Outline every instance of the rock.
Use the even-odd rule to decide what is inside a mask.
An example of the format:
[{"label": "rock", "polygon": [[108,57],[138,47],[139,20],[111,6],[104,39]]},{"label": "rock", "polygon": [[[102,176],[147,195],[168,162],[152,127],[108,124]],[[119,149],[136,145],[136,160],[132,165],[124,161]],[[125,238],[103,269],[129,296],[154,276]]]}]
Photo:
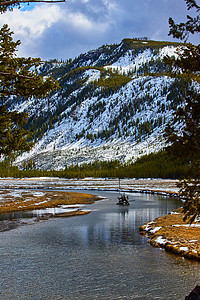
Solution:
[{"label": "rock", "polygon": [[188,296],[185,297],[185,300],[200,300],[200,286],[197,285]]}]

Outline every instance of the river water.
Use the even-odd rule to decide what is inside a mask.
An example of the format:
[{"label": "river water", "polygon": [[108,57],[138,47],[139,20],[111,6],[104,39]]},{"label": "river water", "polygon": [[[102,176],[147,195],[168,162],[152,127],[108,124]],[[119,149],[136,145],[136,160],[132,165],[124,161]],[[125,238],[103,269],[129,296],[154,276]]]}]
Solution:
[{"label": "river water", "polygon": [[120,207],[115,205],[118,194],[113,192],[93,192],[91,192],[107,198],[87,207],[93,211],[88,215],[78,217],[54,219],[43,221],[33,225],[21,226],[11,231],[1,232],[0,245],[1,262],[0,277],[0,299],[43,299],[92,300],[96,299],[100,300],[135,299],[145,300],[161,299],[182,300],[199,283],[200,267],[199,263],[186,260],[181,257],[168,254],[163,250],[150,246],[147,237],[141,236],[138,230],[139,226],[180,206],[180,201],[157,195],[130,194],[131,205],[127,207]]}]

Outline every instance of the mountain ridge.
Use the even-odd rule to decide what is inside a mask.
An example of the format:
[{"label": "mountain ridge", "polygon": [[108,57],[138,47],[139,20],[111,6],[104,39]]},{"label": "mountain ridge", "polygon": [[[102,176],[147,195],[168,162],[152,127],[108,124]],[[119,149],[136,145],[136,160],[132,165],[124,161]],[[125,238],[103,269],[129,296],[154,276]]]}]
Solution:
[{"label": "mountain ridge", "polygon": [[11,106],[19,111],[29,111],[29,120],[26,128],[33,130],[35,145],[31,151],[17,158],[16,163],[22,166],[23,162],[32,159],[40,169],[63,169],[67,165],[93,162],[97,160],[118,160],[122,162],[133,161],[145,154],[158,151],[166,145],[163,136],[164,128],[168,122],[180,127],[179,121],[174,117],[173,110],[182,104],[182,96],[188,85],[187,81],[165,76],[168,70],[163,61],[165,55],[176,56],[176,50],[180,43],[160,42],[147,40],[125,39],[120,44],[107,45],[80,55],[78,58],[64,62],[53,61],[44,63],[40,70],[43,75],[52,75],[60,84],[61,90],[53,93],[50,97],[40,100],[35,99],[23,100],[14,99]]}]

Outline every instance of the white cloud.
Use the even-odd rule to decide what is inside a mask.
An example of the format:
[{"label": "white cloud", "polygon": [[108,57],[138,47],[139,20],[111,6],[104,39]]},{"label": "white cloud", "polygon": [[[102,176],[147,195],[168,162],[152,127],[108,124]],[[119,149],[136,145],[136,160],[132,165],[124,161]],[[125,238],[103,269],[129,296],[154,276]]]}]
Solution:
[{"label": "white cloud", "polygon": [[[44,35],[46,30],[52,29],[59,24],[63,24],[63,33],[71,30],[84,33],[91,33],[95,31],[100,32],[105,31],[109,23],[92,20],[89,16],[80,12],[73,12],[68,9],[62,10],[62,6],[54,5],[43,5],[45,4],[34,7],[31,11],[21,11],[18,9],[14,9],[13,12],[9,12],[1,16],[0,22],[0,26],[6,23],[13,30],[17,37],[23,40],[28,38],[32,40],[40,38]],[[82,0],[87,1],[89,0]]]},{"label": "white cloud", "polygon": [[118,8],[117,3],[113,1],[109,0],[103,0],[104,5],[108,8],[107,9],[111,11],[119,9]]},{"label": "white cloud", "polygon": [[173,0],[122,0],[70,0],[65,3],[55,4],[35,4],[35,6],[30,6],[22,11],[15,9],[0,16],[0,28],[3,24],[7,23],[14,32],[14,39],[20,39],[22,43],[18,52],[20,56],[26,56],[41,57],[42,59],[55,58],[66,58],[78,56],[79,54],[101,46],[103,44],[119,43],[124,37],[136,37],[147,36],[150,38],[161,40],[169,39],[168,34],[169,29],[168,20],[170,15],[177,21],[177,15],[182,19],[185,14],[185,5],[183,0],[176,0],[176,4]]},{"label": "white cloud", "polygon": [[69,27],[73,27],[82,31],[87,31],[92,29],[93,28],[93,24],[92,23],[87,17],[80,13],[69,13],[65,22],[65,23],[69,23],[67,24],[71,26]]},{"label": "white cloud", "polygon": [[[21,45],[18,51],[18,56],[32,56],[45,58],[45,53],[51,53],[51,57],[57,58],[58,53],[63,53],[65,48],[66,48],[68,52],[70,38],[71,42],[70,46],[74,44],[80,43],[80,53],[82,52],[81,47],[81,42],[92,44],[91,41],[99,37],[103,38],[110,25],[110,19],[97,19],[91,18],[91,15],[65,6],[64,10],[62,5],[53,4],[53,5],[42,4],[35,6],[31,11],[21,11],[18,9],[14,9],[13,12],[8,12],[2,15],[0,21],[0,28],[3,24],[7,23],[14,32],[14,39],[21,39]],[[63,50],[58,50],[58,47],[63,48]],[[85,44],[83,48],[84,51]]]},{"label": "white cloud", "polygon": [[14,9],[13,12],[8,12],[2,15],[1,14],[0,23],[1,26],[6,23],[13,30],[16,35],[23,37],[35,38],[39,38],[43,33],[45,29],[51,27],[55,23],[64,18],[63,14],[59,6],[53,5],[40,5],[29,11],[21,11],[18,9]]}]

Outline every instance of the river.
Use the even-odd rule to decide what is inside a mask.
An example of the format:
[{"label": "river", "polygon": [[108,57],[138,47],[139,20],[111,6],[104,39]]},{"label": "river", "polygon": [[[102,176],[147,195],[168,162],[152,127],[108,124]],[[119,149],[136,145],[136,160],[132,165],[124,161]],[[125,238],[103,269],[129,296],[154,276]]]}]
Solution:
[{"label": "river", "polygon": [[1,274],[0,279],[0,299],[39,299],[96,300],[138,299],[143,300],[159,299],[182,300],[199,282],[200,266],[198,262],[189,261],[149,245],[147,237],[140,235],[138,228],[142,224],[167,213],[181,205],[179,200],[156,195],[130,193],[131,206],[121,207],[115,205],[118,194],[114,192],[96,192],[92,192],[106,198],[86,208],[93,210],[89,215],[67,218],[52,219],[31,225],[21,226],[13,230],[0,233]]}]

